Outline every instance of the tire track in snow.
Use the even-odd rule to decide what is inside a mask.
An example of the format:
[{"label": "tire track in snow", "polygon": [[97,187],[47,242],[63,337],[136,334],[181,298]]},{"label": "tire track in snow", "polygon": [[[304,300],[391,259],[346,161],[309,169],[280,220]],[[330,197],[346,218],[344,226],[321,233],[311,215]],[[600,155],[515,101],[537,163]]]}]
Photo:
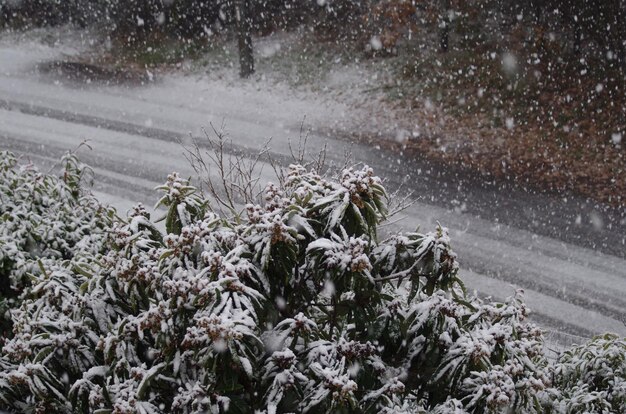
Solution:
[{"label": "tire track in snow", "polygon": [[[558,289],[551,288],[550,270],[541,267],[534,273],[528,272],[524,277],[516,276],[515,267],[507,266],[507,261],[495,264],[500,268],[493,269],[492,257],[488,256],[490,248],[494,250],[512,249],[512,255],[519,256],[524,269],[536,259],[537,252],[527,252],[513,245],[503,247],[501,242],[485,240],[486,250],[476,249],[478,235],[457,230],[453,228],[453,241],[464,265],[462,275],[483,294],[502,299],[514,290],[509,283],[526,288],[528,301],[537,309],[533,318],[549,326],[570,333],[587,336],[613,326],[619,328],[615,308],[600,305],[614,302],[615,298],[603,297],[596,303],[582,301],[574,295],[563,296]],[[165,174],[176,161],[172,158],[165,162],[163,157],[171,154],[171,148],[178,145],[168,140],[165,155],[153,148],[144,152],[150,162],[128,165],[122,160],[116,160],[116,155],[129,149],[120,148],[118,142],[131,139],[149,142],[150,138],[119,133],[45,118],[37,120],[32,115],[16,115],[0,111],[0,120],[3,114],[11,117],[11,121],[0,122],[0,135],[8,148],[52,163],[66,151],[79,143],[83,136],[109,137],[113,142],[103,143],[98,151],[82,153],[83,160],[95,167],[96,179],[100,186],[96,190],[106,192],[112,188],[123,191],[122,197],[149,197],[155,184],[153,177]],[[409,224],[430,224],[443,214],[428,206],[419,204],[411,208]],[[136,145],[132,151],[140,151],[146,143]],[[482,274],[466,270],[468,263],[472,269],[480,270]],[[563,265],[561,259],[548,258],[557,261],[557,265]],[[161,154],[155,158],[151,151]],[[583,314],[586,320],[577,320]],[[38,127],[27,127],[37,123]]]},{"label": "tire track in snow", "polygon": [[[501,299],[512,291],[510,283],[526,288],[528,301],[537,309],[536,317],[548,325],[568,332],[586,335],[613,327],[622,333],[624,327],[618,320],[623,313],[626,261],[497,223],[498,219],[520,225],[529,230],[548,232],[574,221],[568,211],[560,211],[546,222],[546,228],[525,224],[536,219],[535,212],[526,213],[529,198],[540,204],[550,197],[520,194],[510,198],[500,197],[498,191],[475,187],[472,182],[418,161],[405,159],[392,154],[356,145],[352,147],[356,159],[372,164],[379,175],[389,177],[388,185],[393,189],[407,173],[414,177],[409,186],[422,194],[431,194],[429,203],[418,203],[411,210],[407,222],[412,225],[419,223],[426,232],[438,221],[451,228],[454,245],[463,266],[463,275],[480,287],[481,292]],[[85,138],[94,137],[95,152],[81,154],[83,160],[95,167],[98,190],[108,193],[117,191],[121,198],[155,197],[150,182],[186,165],[179,153],[178,138],[186,136],[180,119],[171,120],[169,112],[197,111],[183,119],[191,120],[189,127],[197,131],[202,125],[195,124],[200,113],[197,108],[187,108],[176,102],[143,102],[132,95],[132,91],[118,91],[114,97],[102,91],[51,88],[48,84],[22,79],[17,87],[8,82],[0,82],[0,89],[7,98],[0,98],[0,138],[9,146],[43,159],[73,148]],[[225,149],[230,153],[256,155],[257,150],[248,148],[245,143],[259,145],[257,137],[272,130],[271,119],[247,121],[238,115],[234,120],[247,125],[234,125],[239,132],[255,132]],[[585,246],[604,245],[605,250],[624,257],[624,248],[619,246],[619,238],[595,233],[584,226],[574,231],[578,240],[565,239]],[[272,154],[282,165],[290,161],[284,140],[280,139]],[[467,215],[432,205],[447,206],[457,199],[468,202]],[[347,143],[331,140],[329,157],[339,163],[344,157],[338,146]],[[314,135],[310,141],[317,148],[328,139]],[[157,127],[136,124],[149,115]],[[483,194],[474,199],[464,193]],[[227,114],[230,107],[226,105],[221,111]],[[93,98],[94,105],[83,104]],[[98,93],[105,98],[97,103]],[[467,272],[468,267],[481,273]],[[59,90],[59,96],[49,96]]]},{"label": "tire track in snow", "polygon": [[[506,224],[570,243],[626,258],[626,209],[612,210],[582,199],[526,191],[508,183],[489,181],[465,172],[431,164],[427,160],[413,159],[386,151],[314,134],[309,135],[310,148],[322,148],[325,144],[329,145],[328,158],[338,165],[342,164],[344,151],[348,149],[354,154],[354,160],[372,165],[380,176],[387,178],[388,185],[393,188],[401,184],[404,178],[408,178],[405,187],[415,192],[423,202],[443,208],[454,206],[461,211],[493,222]],[[115,94],[99,89],[73,89],[20,78],[16,87],[9,81],[16,79],[0,76],[0,95],[4,92],[5,97],[0,99],[0,108],[137,135],[141,135],[168,142],[186,141],[191,133],[202,137],[202,129],[208,124],[217,104],[206,101],[208,108],[204,114],[198,106],[188,102],[164,101],[163,92],[147,94],[145,87],[140,90],[148,96],[140,99],[134,95],[134,89],[126,90],[114,89]],[[287,164],[293,160],[289,157],[288,138],[298,127],[272,127],[270,120],[277,114],[269,113],[262,117],[255,112],[251,121],[242,120],[240,115],[228,118],[236,142],[226,145],[226,151],[254,156],[265,137],[274,136],[271,155],[279,164]],[[240,112],[241,108],[232,107],[232,114]],[[142,120],[150,120],[151,127],[142,124]],[[157,98],[158,104],[145,100]],[[227,105],[219,111],[229,110]],[[207,146],[201,138],[200,145]],[[181,119],[188,123],[181,126]]]},{"label": "tire track in snow", "polygon": [[[564,343],[583,339],[603,330],[611,330],[615,325],[615,320],[606,317],[600,313],[581,308],[578,304],[573,304],[542,293],[537,293],[533,290],[527,289],[526,302],[532,310],[531,318],[545,327],[552,328],[550,332],[551,342]],[[104,195],[106,200],[112,200],[117,207],[123,206],[127,209],[134,205],[138,194],[149,197],[155,194],[151,191],[157,183],[143,180],[140,184],[126,176],[100,168],[95,168],[95,177],[94,192],[97,196]],[[468,286],[479,291],[480,297],[490,296],[497,300],[503,300],[514,293],[515,287],[510,280],[495,279],[463,268],[461,272],[461,276]],[[27,154],[29,158],[44,170],[58,164],[59,157],[65,152],[63,148],[57,147],[52,148],[46,147],[45,151],[34,145],[21,145],[20,141],[11,140],[14,145],[9,145],[9,149],[19,153]],[[595,330],[586,329],[580,326],[580,322],[584,317],[585,321],[593,318]],[[549,315],[560,315],[559,319]],[[119,201],[114,194],[120,196]],[[114,191],[109,190],[114,187]]]}]

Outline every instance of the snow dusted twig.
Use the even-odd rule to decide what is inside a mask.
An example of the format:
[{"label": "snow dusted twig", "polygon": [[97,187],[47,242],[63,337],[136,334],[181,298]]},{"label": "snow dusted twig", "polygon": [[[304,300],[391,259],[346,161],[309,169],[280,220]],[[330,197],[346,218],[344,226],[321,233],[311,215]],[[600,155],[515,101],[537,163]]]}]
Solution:
[{"label": "snow dusted twig", "polygon": [[[210,151],[202,151],[200,141],[194,140],[191,147],[184,146],[184,155],[205,186],[209,194],[217,203],[217,208],[221,215],[239,216],[243,210],[244,205],[258,202],[263,189],[259,184],[263,168],[262,161],[269,153],[269,139],[253,157],[227,150],[227,142],[223,124],[218,131],[211,123],[212,131],[216,138],[212,138],[208,132],[204,131]],[[216,170],[214,175],[212,169]]]}]

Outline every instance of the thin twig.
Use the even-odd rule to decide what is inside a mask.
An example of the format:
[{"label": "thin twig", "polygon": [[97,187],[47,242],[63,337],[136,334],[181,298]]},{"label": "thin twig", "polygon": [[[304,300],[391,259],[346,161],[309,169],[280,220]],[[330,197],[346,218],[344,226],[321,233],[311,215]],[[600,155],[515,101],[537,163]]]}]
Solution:
[{"label": "thin twig", "polygon": [[[418,265],[419,261],[415,261],[409,268],[399,272],[394,273],[385,277],[382,277],[374,279],[377,282],[382,282],[401,278],[405,277],[410,274],[413,269]],[[427,277],[431,275],[427,274],[416,274],[418,275],[414,275],[414,276],[423,277]]]}]

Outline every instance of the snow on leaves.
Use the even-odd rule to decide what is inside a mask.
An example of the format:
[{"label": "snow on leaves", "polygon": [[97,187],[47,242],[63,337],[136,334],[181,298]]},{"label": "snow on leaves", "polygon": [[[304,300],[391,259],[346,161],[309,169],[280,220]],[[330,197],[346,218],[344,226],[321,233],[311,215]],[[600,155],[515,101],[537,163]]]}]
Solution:
[{"label": "snow on leaves", "polygon": [[87,255],[97,255],[101,253],[109,236],[106,230],[113,220],[114,210],[99,204],[83,185],[90,172],[72,153],[62,159],[63,173],[61,179],[40,173],[32,164],[18,165],[18,160],[9,152],[0,152],[0,334],[9,330],[9,324],[5,317],[5,305],[15,308],[24,289],[31,284],[31,276],[40,274],[40,261],[47,263],[51,260],[66,260]]},{"label": "snow on leaves", "polygon": [[562,353],[554,370],[554,380],[559,389],[564,390],[557,402],[559,410],[569,412],[626,412],[626,341],[614,335],[608,334],[596,338],[588,344],[574,347]]},{"label": "snow on leaves", "polygon": [[[550,365],[543,353],[541,331],[525,320],[528,311],[517,295],[500,304],[467,296],[457,275],[458,265],[446,229],[439,227],[430,233],[405,233],[378,242],[375,231],[385,216],[385,190],[369,168],[343,170],[334,181],[298,166],[290,166],[284,186],[269,184],[257,204],[248,204],[241,214],[228,218],[211,213],[207,200],[176,173],[162,187],[167,234],[160,234],[141,205],[136,207],[125,221],[108,214],[109,222],[78,207],[58,216],[47,190],[96,206],[91,198],[80,198],[81,188],[23,169],[7,155],[3,160],[0,193],[4,207],[0,231],[3,260],[2,276],[18,282],[27,280],[21,303],[12,310],[13,335],[4,342],[0,356],[0,408],[26,411],[139,413],[252,412],[456,413],[475,412],[577,412],[582,409],[619,410],[624,402],[624,344],[609,336],[563,354],[557,365]],[[35,211],[46,230],[29,220],[17,202],[39,188],[35,201],[46,207]],[[37,234],[38,248],[28,250],[28,235]],[[28,257],[35,250],[39,263]]]}]

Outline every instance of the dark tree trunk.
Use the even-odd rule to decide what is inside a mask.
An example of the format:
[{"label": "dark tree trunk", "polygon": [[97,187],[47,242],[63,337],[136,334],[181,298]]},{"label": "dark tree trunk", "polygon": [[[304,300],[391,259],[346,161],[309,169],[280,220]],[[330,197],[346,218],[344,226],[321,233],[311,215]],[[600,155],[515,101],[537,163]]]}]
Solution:
[{"label": "dark tree trunk", "polygon": [[450,0],[443,0],[443,9],[442,14],[440,18],[440,48],[441,52],[447,52],[449,48],[449,42],[450,20],[449,16],[450,10]]},{"label": "dark tree trunk", "polygon": [[615,0],[613,5],[614,9],[613,13],[613,33],[611,45],[612,51],[616,56],[622,70],[626,69],[625,65],[626,59],[626,1]]},{"label": "dark tree trunk", "polygon": [[574,23],[574,52],[576,55],[580,55],[582,51],[582,41],[583,35],[581,26],[581,22],[577,21],[575,22]]},{"label": "dark tree trunk", "polygon": [[250,17],[249,12],[249,0],[236,0],[235,8],[237,23],[238,42],[240,66],[240,75],[243,79],[249,77],[254,71],[254,60],[252,43]]}]

